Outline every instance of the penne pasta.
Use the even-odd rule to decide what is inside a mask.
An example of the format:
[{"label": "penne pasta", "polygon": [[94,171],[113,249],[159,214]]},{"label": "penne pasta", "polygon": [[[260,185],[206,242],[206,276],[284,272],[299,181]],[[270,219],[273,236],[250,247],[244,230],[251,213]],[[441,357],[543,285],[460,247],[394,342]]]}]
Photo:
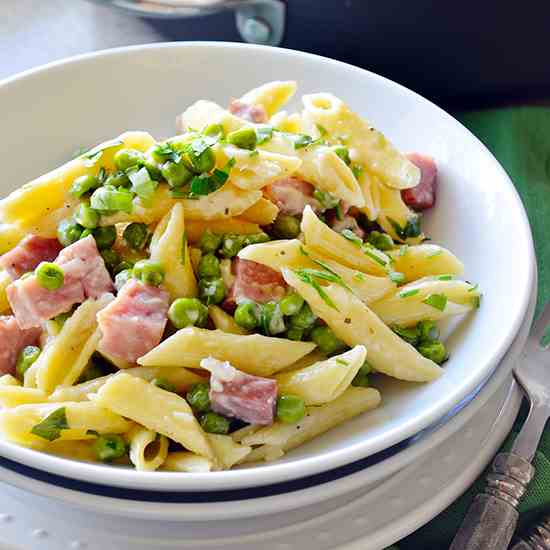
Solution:
[{"label": "penne pasta", "polygon": [[307,407],[305,416],[300,422],[293,424],[288,424],[277,421],[271,426],[263,428],[242,440],[242,444],[251,446],[260,445],[268,445],[286,452],[308,441],[342,423],[362,413],[377,407],[381,401],[380,393],[375,388],[349,387],[341,396],[331,402],[318,407]]},{"label": "penne pasta", "polygon": [[268,116],[271,116],[282,108],[292,98],[296,91],[298,84],[294,81],[274,81],[262,85],[249,91],[240,98],[243,103],[262,106]]},{"label": "penne pasta", "polygon": [[6,288],[11,284],[12,280],[8,273],[5,271],[0,271],[0,314],[4,313],[10,310],[10,306],[7,297]]},{"label": "penne pasta", "polygon": [[[157,432],[181,444],[188,449],[198,454],[214,460],[215,455],[210,444],[185,399],[174,393],[169,392],[152,385],[139,378],[120,372],[100,388],[94,400],[97,404],[115,412],[138,423],[152,431]],[[139,400],[134,399],[139,395]]]},{"label": "penne pasta", "polygon": [[302,398],[306,405],[321,405],[337,399],[350,385],[355,376],[367,357],[367,349],[363,346],[359,345],[346,352],[297,370],[287,371],[276,376],[279,393],[293,394]]},{"label": "penne pasta", "polygon": [[[90,439],[94,437],[90,432],[105,433],[126,433],[130,427],[130,423],[117,414],[92,402],[75,403],[68,402],[60,404],[56,403],[49,404],[26,404],[0,411],[0,431],[6,439],[21,445],[40,448],[55,439],[64,440],[81,440]],[[56,421],[45,421],[53,413],[57,413]],[[43,427],[38,431],[42,436],[32,432],[39,424]]]},{"label": "penne pasta", "polygon": [[165,461],[167,457],[169,444],[167,438],[152,431],[136,425],[127,435],[129,442],[129,456],[132,463],[138,471],[153,471],[159,468]]},{"label": "penne pasta", "polygon": [[278,207],[274,203],[264,198],[262,198],[240,215],[242,219],[252,223],[262,225],[270,225],[275,219],[279,211]]},{"label": "penne pasta", "polygon": [[231,467],[245,459],[247,455],[252,451],[251,447],[239,444],[230,435],[208,434],[207,437],[217,457],[219,467],[222,469],[230,469]]},{"label": "penne pasta", "polygon": [[229,218],[222,220],[203,221],[197,220],[187,220],[185,225],[187,238],[190,243],[197,243],[206,230],[219,235],[230,233],[245,235],[260,233],[261,229],[259,225],[242,218]]},{"label": "penne pasta", "polygon": [[236,323],[233,317],[217,306],[209,306],[209,316],[213,323],[216,329],[222,330],[224,332],[232,334],[241,335],[249,334],[250,333]]},{"label": "penne pasta", "polygon": [[219,330],[209,330],[193,327],[181,329],[139,360],[139,364],[146,366],[164,365],[175,366],[185,366],[193,368],[200,368],[200,363],[203,358],[211,356],[222,361],[228,361],[237,368],[254,375],[261,376],[268,376],[290,365],[313,350],[317,346],[312,342],[305,342],[293,341],[282,338],[267,337],[259,334],[245,335],[230,334]]},{"label": "penne pasta", "polygon": [[302,244],[298,239],[290,240],[275,241],[247,246],[238,253],[240,258],[260,263],[279,271],[284,267],[295,269],[316,269],[337,275],[359,298],[367,304],[380,299],[395,290],[396,286],[389,278],[370,275],[348,267],[320,253],[312,247]]},{"label": "penne pasta", "polygon": [[178,472],[195,473],[211,472],[214,468],[214,463],[208,458],[186,451],[182,451],[180,452],[170,452],[162,466],[163,470]]},{"label": "penne pasta", "polygon": [[97,326],[96,314],[113,299],[113,295],[107,294],[96,300],[89,300],[83,303],[65,323],[58,336],[54,337],[39,357],[34,366],[34,372],[37,388],[48,394],[53,392],[56,387],[61,385],[68,386],[73,385],[78,379],[86,367],[101,338],[101,334]]},{"label": "penne pasta", "polygon": [[[417,382],[427,382],[439,377],[443,371],[435,363],[419,354],[417,350],[399,337],[390,329],[364,304],[350,292],[336,285],[329,285],[322,288],[328,298],[326,302],[313,287],[302,281],[291,270],[283,269],[283,275],[287,283],[297,290],[308,303],[315,314],[324,320],[334,333],[349,346],[364,345],[369,351],[369,363],[378,371],[398,379]],[[334,305],[329,305],[328,300]]]},{"label": "penne pasta", "polygon": [[357,161],[365,165],[371,172],[384,179],[388,185],[396,189],[404,189],[416,186],[420,181],[420,170],[402,154],[386,139],[384,135],[366,121],[350,110],[348,106],[334,95],[326,93],[309,94],[303,97],[304,110],[302,116],[306,127],[313,128],[321,126],[334,140],[343,139]]},{"label": "penne pasta", "polygon": [[150,255],[151,259],[160,263],[164,269],[164,283],[172,300],[183,297],[193,297],[197,295],[197,285],[189,253],[189,249],[185,232],[184,209],[182,204],[175,204],[169,213],[160,221],[153,235],[150,247]]},{"label": "penne pasta", "polygon": [[349,241],[322,222],[314,213],[311,207],[307,206],[304,210],[301,227],[304,234],[306,244],[320,254],[322,254],[347,266],[373,275],[385,275],[390,267],[390,259],[386,254],[371,247],[366,254],[356,243]]},{"label": "penne pasta", "polygon": [[442,275],[446,274],[457,275],[462,275],[464,271],[464,267],[461,261],[448,250],[438,245],[432,244],[423,244],[415,246],[403,246],[397,249],[389,251],[388,254],[394,262],[394,270],[403,274],[406,281],[411,281],[432,275]]}]

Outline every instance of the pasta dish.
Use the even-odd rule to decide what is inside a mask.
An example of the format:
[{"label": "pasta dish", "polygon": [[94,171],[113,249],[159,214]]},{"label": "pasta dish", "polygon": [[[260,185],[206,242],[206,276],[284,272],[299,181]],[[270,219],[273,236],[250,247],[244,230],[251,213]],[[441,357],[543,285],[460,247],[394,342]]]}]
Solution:
[{"label": "pasta dish", "polygon": [[0,201],[0,435],[8,441],[48,453],[151,471],[207,472],[276,459],[334,427],[381,405],[376,382],[382,375],[413,383],[427,383],[442,375],[448,352],[439,335],[438,321],[451,316],[462,316],[480,307],[479,287],[461,279],[462,262],[446,248],[429,242],[421,227],[421,212],[435,206],[438,172],[434,159],[418,153],[402,154],[382,133],[329,92],[305,95],[297,112],[282,110],[296,92],[296,83],[276,81],[255,88],[225,107],[200,99],[177,117],[177,135],[158,141],[145,131],[130,131],[79,154],[69,162],[27,184]]}]

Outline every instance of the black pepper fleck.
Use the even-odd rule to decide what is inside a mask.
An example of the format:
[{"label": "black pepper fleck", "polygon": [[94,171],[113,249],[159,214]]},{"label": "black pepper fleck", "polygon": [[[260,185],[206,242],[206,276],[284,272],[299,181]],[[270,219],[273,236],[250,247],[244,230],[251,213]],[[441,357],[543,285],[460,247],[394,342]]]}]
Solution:
[{"label": "black pepper fleck", "polygon": [[351,323],[351,319],[349,318],[345,318],[344,321],[346,324],[350,324]]}]

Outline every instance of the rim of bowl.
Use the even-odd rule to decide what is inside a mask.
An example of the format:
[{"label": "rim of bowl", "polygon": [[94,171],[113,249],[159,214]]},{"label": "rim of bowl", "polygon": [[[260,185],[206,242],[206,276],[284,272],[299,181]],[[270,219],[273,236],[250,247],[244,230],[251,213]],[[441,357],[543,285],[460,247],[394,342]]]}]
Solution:
[{"label": "rim of bowl", "polygon": [[253,468],[203,473],[147,472],[87,463],[47,454],[0,439],[0,455],[33,467],[74,479],[80,479],[100,484],[149,490],[180,491],[192,490],[213,491],[266,485],[314,474],[341,466],[383,450],[417,433],[439,419],[476,388],[498,364],[510,346],[519,329],[527,309],[535,274],[535,258],[532,234],[525,209],[517,191],[503,167],[482,142],[469,130],[451,115],[419,94],[392,80],[362,68],[318,55],[285,48],[229,42],[191,41],[152,43],[101,50],[55,61],[20,73],[0,81],[0,89],[4,89],[15,83],[60,70],[66,67],[103,58],[138,54],[152,50],[172,50],[211,49],[229,51],[254,50],[290,58],[308,59],[334,66],[350,73],[362,74],[396,89],[402,94],[411,95],[419,102],[429,106],[450,123],[461,128],[476,144],[488,163],[492,164],[500,176],[500,185],[505,186],[517,204],[517,212],[522,220],[517,229],[525,245],[522,251],[528,258],[519,263],[524,269],[525,284],[518,289],[521,304],[507,322],[508,330],[494,345],[491,358],[483,367],[479,368],[468,384],[461,386],[443,401],[426,409],[424,413],[390,431],[370,440],[368,448],[361,442],[339,450],[328,451],[315,456],[286,463],[270,463]]}]

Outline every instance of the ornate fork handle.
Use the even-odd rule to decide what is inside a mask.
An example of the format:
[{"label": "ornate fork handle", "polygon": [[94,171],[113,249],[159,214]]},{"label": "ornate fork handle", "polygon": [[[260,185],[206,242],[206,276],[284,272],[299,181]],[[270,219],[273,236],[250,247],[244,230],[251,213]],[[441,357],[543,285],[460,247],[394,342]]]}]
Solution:
[{"label": "ornate fork handle", "polygon": [[517,507],[527,488],[534,474],[534,468],[529,462],[517,455],[510,453],[501,453],[496,456],[493,462],[491,470],[487,477],[487,486],[484,493],[477,496],[470,507],[460,529],[449,550],[502,550],[507,548],[512,538],[518,519]]},{"label": "ornate fork handle", "polygon": [[541,522],[531,529],[525,539],[517,542],[510,550],[550,550],[550,515]]}]

